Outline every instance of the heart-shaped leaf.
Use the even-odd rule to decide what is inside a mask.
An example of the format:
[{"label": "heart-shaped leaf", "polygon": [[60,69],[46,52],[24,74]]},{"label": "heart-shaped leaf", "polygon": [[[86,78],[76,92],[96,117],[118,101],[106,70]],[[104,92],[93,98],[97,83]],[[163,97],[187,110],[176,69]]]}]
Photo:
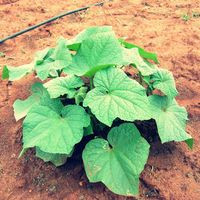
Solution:
[{"label": "heart-shaped leaf", "polygon": [[47,153],[62,154],[70,154],[76,143],[80,142],[83,136],[83,128],[89,126],[90,120],[89,116],[82,107],[75,105],[69,105],[65,107],[61,110],[60,109],[54,110],[46,106],[38,105],[32,107],[24,121],[23,126],[23,150],[33,147],[39,147],[43,151]]},{"label": "heart-shaped leaf", "polygon": [[137,48],[132,48],[134,49],[130,49],[132,50],[134,54],[134,58],[132,63],[135,65],[138,70],[142,75],[142,76],[146,76],[156,73],[157,69],[157,66],[156,65],[149,62],[141,57]]},{"label": "heart-shaped leaf", "polygon": [[157,72],[152,75],[151,74],[151,79],[153,88],[159,89],[161,91],[170,98],[172,99],[176,96],[178,95],[178,90],[177,92],[176,87],[174,79],[172,73],[165,69],[158,69]]},{"label": "heart-shaped leaf", "polygon": [[47,89],[49,93],[51,98],[56,98],[62,95],[67,94],[69,99],[74,97],[76,92],[76,88],[78,88],[82,86],[84,84],[81,78],[80,77],[72,76],[68,76],[66,77],[58,77],[49,81],[43,85],[47,88]]},{"label": "heart-shaped leaf", "polygon": [[120,44],[113,33],[111,32],[105,32],[105,33],[94,35],[91,37],[83,41],[80,48],[75,56],[73,56],[72,63],[67,67],[64,70],[65,73],[74,74],[80,76],[85,75],[90,77],[94,75],[95,73],[101,69],[109,67],[109,66],[120,65],[123,63],[124,53],[123,47],[120,46]]},{"label": "heart-shaped leaf", "polygon": [[18,99],[14,102],[13,106],[14,110],[14,114],[15,118],[17,121],[22,118],[26,116],[30,109],[34,106],[39,104],[45,105],[52,108],[53,109],[55,108],[62,109],[62,105],[59,99],[51,99],[46,89],[46,88],[43,87],[42,83],[37,82],[33,84],[31,88],[32,95],[27,98],[28,99],[22,100]]},{"label": "heart-shaped leaf", "polygon": [[95,35],[104,33],[108,32],[112,32],[112,27],[110,26],[93,26],[95,27],[90,27],[86,29],[79,33],[76,37],[72,39],[67,42],[68,43],[68,47],[70,50],[77,51],[80,47],[81,43],[85,40]]},{"label": "heart-shaped leaf", "polygon": [[109,126],[111,126],[114,119],[119,118],[123,120],[131,121],[138,120],[145,120],[150,119],[148,104],[148,100],[145,89],[138,83],[127,76],[122,70],[112,67],[97,72],[94,78],[94,84],[95,88],[88,92],[84,101],[84,106],[89,106],[92,112],[97,118],[101,122]]},{"label": "heart-shaped leaf", "polygon": [[35,69],[37,73],[37,75],[41,80],[45,80],[49,75],[54,76],[58,76],[58,72],[57,71],[61,70],[70,64],[72,60],[72,57],[70,52],[68,48],[67,47],[66,41],[64,38],[60,38],[56,47],[57,48],[48,48],[41,51],[37,53],[37,55],[35,59]]},{"label": "heart-shaped leaf", "polygon": [[184,107],[180,107],[175,100],[170,100],[165,96],[151,95],[153,96],[149,96],[149,100],[151,105],[150,108],[151,108],[152,118],[155,119],[157,126],[159,135],[162,142],[163,143],[173,141],[177,141],[177,142],[186,140],[191,139],[191,135],[187,134],[185,130],[187,117],[187,112],[185,108]]},{"label": "heart-shaped leaf", "polygon": [[4,66],[2,74],[2,79],[8,79],[9,81],[13,81],[18,80],[28,74],[32,72],[34,67],[34,64],[32,63],[28,64],[26,64],[18,67],[6,66]]},{"label": "heart-shaped leaf", "polygon": [[135,125],[128,123],[124,123],[118,127],[112,128],[108,135],[108,141],[99,138],[91,141],[87,144],[84,150],[82,155],[85,169],[90,182],[97,182],[101,181],[113,192],[117,194],[128,196],[132,196],[138,194],[139,180],[140,173],[141,173],[147,160],[149,152],[149,145],[144,138],[141,137],[139,132],[135,126]]},{"label": "heart-shaped leaf", "polygon": [[73,150],[69,155],[67,154],[57,154],[47,153],[43,151],[41,151],[37,146],[36,149],[36,156],[41,159],[45,162],[49,162],[53,163],[56,167],[63,165],[67,160],[68,157],[72,157],[71,156],[73,152]]}]

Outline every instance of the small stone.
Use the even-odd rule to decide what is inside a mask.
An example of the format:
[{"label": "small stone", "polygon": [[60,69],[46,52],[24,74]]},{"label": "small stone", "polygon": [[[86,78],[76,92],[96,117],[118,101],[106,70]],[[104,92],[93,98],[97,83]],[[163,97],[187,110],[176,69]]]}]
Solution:
[{"label": "small stone", "polygon": [[79,200],[84,200],[85,199],[83,195],[82,194],[79,198]]},{"label": "small stone", "polygon": [[83,181],[80,181],[79,184],[82,188],[83,185]]},{"label": "small stone", "polygon": [[11,158],[15,158],[16,156],[16,154],[12,154],[11,157]]},{"label": "small stone", "polygon": [[188,178],[192,178],[193,176],[192,172],[189,172],[184,175]]}]

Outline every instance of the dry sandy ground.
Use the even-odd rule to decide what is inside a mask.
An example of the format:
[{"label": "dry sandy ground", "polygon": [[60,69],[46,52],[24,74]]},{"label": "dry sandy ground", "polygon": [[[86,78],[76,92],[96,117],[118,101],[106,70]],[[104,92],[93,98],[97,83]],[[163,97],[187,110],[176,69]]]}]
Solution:
[{"label": "dry sandy ground", "polygon": [[[132,42],[158,54],[162,67],[170,69],[174,74],[180,95],[177,99],[179,103],[187,108],[190,120],[187,127],[188,132],[195,138],[195,147],[191,152],[184,143],[173,143],[162,145],[156,143],[152,145],[150,157],[141,178],[140,191],[140,196],[133,198],[120,197],[112,194],[101,184],[89,184],[78,161],[57,169],[52,166],[37,159],[31,151],[22,159],[17,158],[21,148],[21,121],[16,123],[13,115],[12,104],[16,98],[26,98],[29,93],[29,87],[35,80],[32,74],[10,85],[5,81],[0,81],[0,200],[92,200],[96,199],[103,200],[146,199],[187,200],[200,200],[200,93],[200,16],[200,0],[194,0],[150,0],[146,1],[136,0],[116,0],[99,7],[94,7],[87,11],[69,16],[30,32],[0,45],[0,51],[6,55],[0,58],[0,65],[7,64],[17,66],[31,61],[35,52],[46,47],[55,45],[57,38],[62,35],[67,38],[72,37],[88,26],[99,25],[112,25],[118,36],[125,37]],[[75,9],[96,1],[75,0],[71,1],[63,0],[0,0],[0,38],[1,38],[60,13],[65,10]],[[191,18],[187,21],[183,20],[183,14],[188,14]]]}]

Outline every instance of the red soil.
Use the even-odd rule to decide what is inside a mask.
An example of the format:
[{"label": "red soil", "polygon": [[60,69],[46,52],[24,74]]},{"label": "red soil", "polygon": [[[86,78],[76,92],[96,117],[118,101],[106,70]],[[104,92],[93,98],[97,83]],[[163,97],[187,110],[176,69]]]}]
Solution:
[{"label": "red soil", "polygon": [[[147,1],[139,0],[116,0],[101,7],[94,7],[85,12],[68,16],[0,45],[0,51],[4,53],[6,57],[0,57],[0,65],[8,64],[16,66],[30,62],[35,52],[47,46],[55,46],[56,39],[61,35],[67,38],[71,38],[85,28],[94,25],[112,25],[118,36],[125,37],[132,42],[158,54],[162,67],[170,69],[174,74],[180,95],[177,99],[180,104],[186,107],[189,113],[188,132],[195,138],[195,147],[191,152],[184,143],[153,144],[148,162],[141,176],[140,196],[133,198],[120,197],[111,193],[101,184],[89,184],[79,163],[71,163],[60,168],[56,168],[49,164],[43,162],[35,157],[32,151],[21,159],[17,158],[21,148],[21,127],[22,121],[16,123],[13,114],[12,105],[16,98],[24,99],[28,96],[30,84],[37,80],[31,75],[10,85],[5,81],[0,81],[0,200],[90,200],[97,199],[102,200],[143,199],[200,200],[200,101],[200,30],[200,18],[192,13],[200,13],[200,4],[198,0],[165,0],[151,0]],[[61,0],[57,2],[53,0],[0,0],[0,38],[4,37],[31,25],[35,24],[58,14],[65,10],[72,10],[96,1],[75,0],[71,1]],[[188,21],[184,21],[182,17],[185,13],[191,17]]]}]

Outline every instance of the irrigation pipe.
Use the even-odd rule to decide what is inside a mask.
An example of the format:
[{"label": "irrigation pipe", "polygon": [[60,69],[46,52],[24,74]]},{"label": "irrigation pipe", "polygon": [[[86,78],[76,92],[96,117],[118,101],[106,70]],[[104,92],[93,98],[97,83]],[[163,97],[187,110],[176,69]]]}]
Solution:
[{"label": "irrigation pipe", "polygon": [[102,2],[101,2],[93,4],[77,9],[71,11],[65,12],[61,14],[44,21],[40,23],[29,27],[23,30],[13,34],[14,35],[11,35],[1,40],[0,39],[0,44],[1,44],[6,41],[10,39],[14,38],[25,33],[35,29],[50,22],[54,21],[65,16],[69,15],[82,11],[86,10],[94,6],[101,6],[106,2],[104,1]]}]

